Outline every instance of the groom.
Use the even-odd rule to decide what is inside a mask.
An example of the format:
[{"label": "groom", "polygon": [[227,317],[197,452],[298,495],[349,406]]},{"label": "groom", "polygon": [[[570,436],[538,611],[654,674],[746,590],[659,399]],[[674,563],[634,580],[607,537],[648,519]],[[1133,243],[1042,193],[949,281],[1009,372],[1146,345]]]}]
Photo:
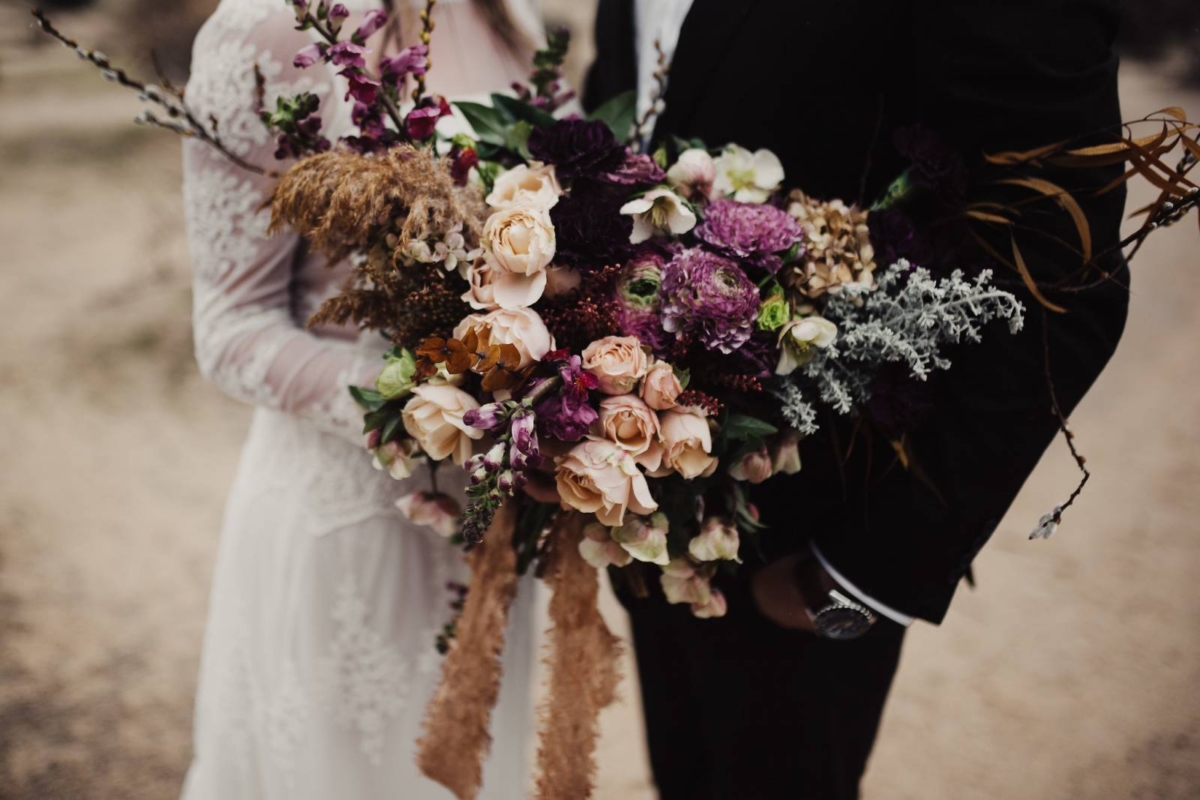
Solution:
[{"label": "groom", "polygon": [[[654,777],[664,799],[856,798],[895,670],[905,630],[916,618],[940,624],[958,585],[1058,430],[1044,372],[1048,354],[1059,404],[1069,414],[1113,354],[1125,322],[1128,283],[1119,258],[1102,266],[1120,277],[1089,292],[1049,295],[1070,313],[1047,313],[1026,293],[1027,326],[1017,337],[996,329],[932,383],[921,414],[905,440],[913,462],[902,466],[886,436],[863,437],[829,419],[803,446],[803,472],[766,483],[754,499],[771,533],[766,561],[743,571],[753,576],[726,586],[730,613],[720,620],[697,620],[660,597],[624,598],[631,613]],[[1120,123],[1113,42],[1118,20],[1117,0],[1047,0],[1026,4],[992,0],[600,0],[596,33],[598,56],[587,83],[586,103],[593,107],[619,92],[639,88],[648,107],[655,62],[654,40],[674,53],[664,111],[652,136],[656,143],[673,136],[773,150],[783,162],[788,183],[814,196],[869,203],[907,165],[896,150],[897,133],[917,124],[942,136],[973,167],[984,153],[1027,148],[1093,132],[1111,137]],[[1116,243],[1125,198],[1120,191],[1093,199],[1080,189],[1104,185],[1122,170],[1043,174],[1077,192],[1088,218],[1096,253]],[[1080,257],[1045,235],[1022,238],[1024,258],[1039,282],[1051,282],[1077,269]],[[1070,242],[1075,228],[1052,215],[1033,215],[1024,222]]]}]

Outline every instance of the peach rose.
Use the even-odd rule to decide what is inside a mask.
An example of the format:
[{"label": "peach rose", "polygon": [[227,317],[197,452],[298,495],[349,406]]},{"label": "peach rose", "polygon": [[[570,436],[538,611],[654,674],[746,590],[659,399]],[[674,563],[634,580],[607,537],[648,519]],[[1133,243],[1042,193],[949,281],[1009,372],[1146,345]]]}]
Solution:
[{"label": "peach rose", "polygon": [[521,368],[525,367],[539,360],[556,347],[554,339],[535,310],[527,308],[513,310],[497,309],[485,314],[472,314],[463,319],[453,332],[454,338],[462,339],[470,329],[475,328],[482,345],[499,344],[513,344],[521,355]]},{"label": "peach rose", "polygon": [[594,514],[603,525],[622,526],[627,511],[643,515],[652,514],[658,507],[651,495],[647,481],[628,452],[607,441],[597,440],[585,440],[560,459],[557,467],[556,482],[560,497],[564,504],[581,512]]},{"label": "peach rose", "polygon": [[645,402],[632,395],[618,395],[601,400],[598,420],[594,429],[598,434],[631,454],[639,465],[649,470],[658,470],[662,459],[662,450],[659,440],[659,424],[657,415]]},{"label": "peach rose", "polygon": [[663,467],[676,471],[686,480],[710,476],[717,468],[718,460],[711,455],[712,445],[711,432],[704,411],[694,408],[674,408],[660,415],[660,429],[663,446]]},{"label": "peach rose", "polygon": [[646,374],[649,367],[649,361],[637,337],[626,337],[608,336],[591,343],[582,353],[582,367],[599,379],[599,388],[601,392],[612,395],[622,395],[632,392],[638,381]]},{"label": "peach rose", "polygon": [[563,192],[557,180],[554,166],[533,162],[528,165],[520,165],[503,173],[495,179],[492,192],[486,197],[486,203],[494,208],[504,209],[521,208],[549,211],[556,204]]},{"label": "peach rose", "polygon": [[547,283],[546,270],[554,257],[556,244],[555,232],[547,212],[537,209],[513,208],[498,211],[491,215],[484,226],[483,239],[487,246],[486,256],[494,271],[492,289],[495,302],[504,309],[527,308],[541,298]]},{"label": "peach rose", "polygon": [[467,425],[462,418],[466,412],[480,406],[471,395],[453,386],[426,384],[414,389],[413,396],[404,407],[402,415],[405,428],[426,454],[436,461],[451,457],[458,466],[463,465],[472,454],[472,440],[483,438],[484,432]]},{"label": "peach rose", "polygon": [[662,361],[657,361],[649,367],[640,387],[639,394],[649,407],[658,411],[664,411],[676,406],[676,401],[683,388],[671,365]]}]

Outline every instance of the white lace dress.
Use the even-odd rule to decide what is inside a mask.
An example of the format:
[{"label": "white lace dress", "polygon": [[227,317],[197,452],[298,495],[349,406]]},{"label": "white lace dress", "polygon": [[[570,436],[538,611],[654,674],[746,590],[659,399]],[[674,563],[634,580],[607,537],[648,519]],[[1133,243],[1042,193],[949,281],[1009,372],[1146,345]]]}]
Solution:
[{"label": "white lace dress", "polygon": [[[450,615],[447,581],[466,577],[460,552],[430,531],[407,524],[393,504],[399,496],[428,485],[426,472],[400,484],[373,468],[362,446],[360,413],[348,396],[347,385],[371,381],[381,365],[382,339],[343,328],[306,332],[303,322],[346,276],[344,265],[331,270],[294,235],[267,236],[268,215],[262,208],[273,182],[244,172],[213,151],[190,141],[185,147],[185,205],[194,270],[196,352],[201,371],[222,390],[257,407],[227,507],[212,590],[195,716],[195,755],[183,792],[185,800],[338,800],[449,798],[449,793],[418,775],[413,758],[424,710],[440,672],[435,638]],[[274,143],[253,112],[255,64],[266,77],[268,106],[278,94],[306,90],[320,94],[324,118],[336,135],[350,126],[341,78],[318,66],[304,72],[292,68],[293,55],[311,39],[294,29],[294,16],[285,0],[223,0],[196,40],[188,101],[206,117],[215,115],[224,144],[250,162],[272,167]],[[504,687],[492,724],[495,744],[485,771],[484,798],[523,798],[532,713],[529,683],[533,665],[530,592],[523,586],[509,634]],[[521,60],[506,53],[469,2],[442,2],[437,5],[431,90],[458,97],[504,88],[526,72]],[[516,9],[520,24],[531,21],[528,9]],[[454,477],[444,468],[439,475],[443,487]]]}]

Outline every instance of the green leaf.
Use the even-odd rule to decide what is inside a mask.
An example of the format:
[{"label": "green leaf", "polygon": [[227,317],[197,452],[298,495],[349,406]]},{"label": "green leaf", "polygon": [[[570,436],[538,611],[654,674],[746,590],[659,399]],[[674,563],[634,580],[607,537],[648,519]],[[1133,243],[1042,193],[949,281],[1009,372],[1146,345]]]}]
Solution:
[{"label": "green leaf", "polygon": [[387,409],[378,409],[368,412],[364,417],[364,428],[363,433],[367,434],[375,430],[382,429],[387,423],[389,419],[389,413]]},{"label": "green leaf", "polygon": [[720,430],[724,437],[732,441],[744,441],[768,436],[779,432],[776,427],[766,422],[744,414],[731,413]]},{"label": "green leaf", "polygon": [[453,103],[462,113],[470,124],[481,142],[501,147],[505,146],[506,136],[510,122],[501,111],[483,104],[463,101]]},{"label": "green leaf", "polygon": [[381,438],[381,442],[385,443],[392,440],[402,424],[402,415],[397,412],[393,417],[388,420],[384,427]]},{"label": "green leaf", "polygon": [[528,140],[533,130],[532,126],[529,122],[523,121],[518,121],[508,130],[505,145],[510,150],[517,153],[527,161],[532,159],[532,155],[528,148]]},{"label": "green leaf", "polygon": [[349,390],[352,397],[365,411],[376,411],[383,407],[387,402],[379,392],[375,390],[360,387],[352,386]]},{"label": "green leaf", "polygon": [[556,121],[553,116],[546,112],[511,96],[500,94],[492,94],[491,99],[495,108],[500,110],[516,121],[523,121],[537,127],[551,127]]},{"label": "green leaf", "polygon": [[619,141],[626,142],[631,136],[636,114],[637,93],[631,90],[614,97],[594,111],[588,118],[592,120],[599,120],[605,122]]}]

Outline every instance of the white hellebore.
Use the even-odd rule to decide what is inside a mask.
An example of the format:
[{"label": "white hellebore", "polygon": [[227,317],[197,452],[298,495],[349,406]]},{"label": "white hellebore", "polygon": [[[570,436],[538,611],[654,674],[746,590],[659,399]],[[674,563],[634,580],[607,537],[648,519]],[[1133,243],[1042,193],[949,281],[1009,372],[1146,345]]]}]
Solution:
[{"label": "white hellebore", "polygon": [[741,540],[736,526],[729,522],[716,517],[710,517],[703,522],[700,533],[689,542],[688,552],[691,557],[700,562],[707,562],[723,560],[741,561],[738,555]]},{"label": "white hellebore", "polygon": [[713,185],[714,198],[729,196],[740,202],[753,203],[764,203],[781,185],[784,178],[783,166],[778,157],[769,150],[763,149],[752,152],[742,147],[730,144],[715,160],[716,174]]},{"label": "white hellebore", "polygon": [[705,149],[692,148],[682,152],[676,162],[667,170],[667,180],[670,186],[683,197],[690,199],[702,198],[707,199],[711,196],[716,175],[716,165],[714,160]]},{"label": "white hellebore", "polygon": [[812,348],[826,348],[833,344],[838,332],[836,324],[822,317],[811,316],[794,319],[783,327],[780,332],[780,357],[776,370],[777,375],[788,375],[813,358]]},{"label": "white hellebore", "polygon": [[629,241],[634,244],[643,242],[655,235],[681,235],[689,231],[696,225],[697,219],[693,211],[672,190],[665,188],[656,188],[625,204],[620,210],[620,214],[633,216],[634,226]]}]

